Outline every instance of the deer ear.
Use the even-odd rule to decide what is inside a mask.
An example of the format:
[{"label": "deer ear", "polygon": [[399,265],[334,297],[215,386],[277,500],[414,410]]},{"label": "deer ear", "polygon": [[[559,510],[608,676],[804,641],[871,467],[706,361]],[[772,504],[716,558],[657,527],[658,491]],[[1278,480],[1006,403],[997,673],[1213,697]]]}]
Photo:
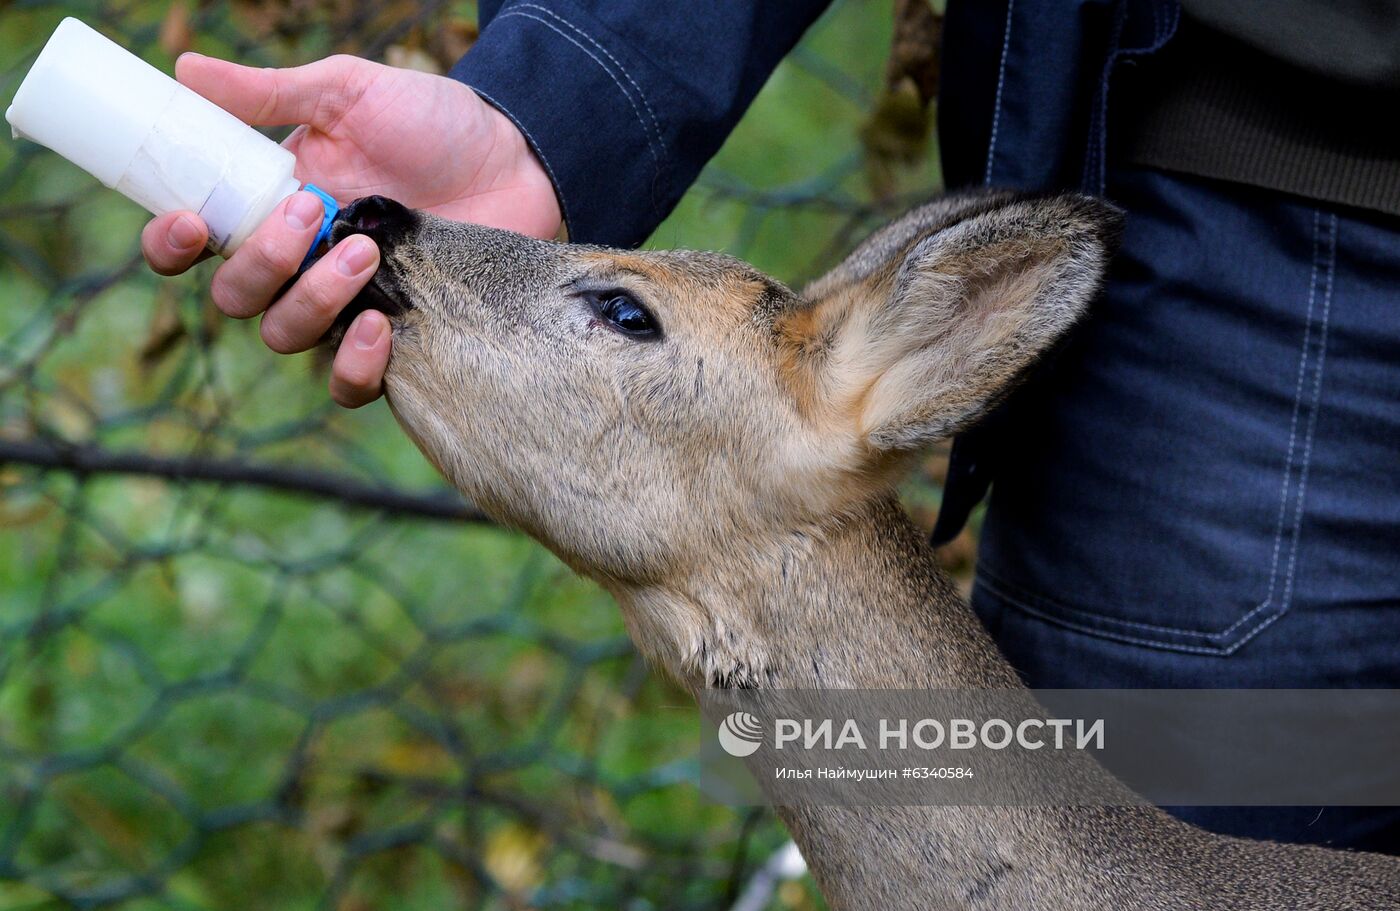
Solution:
[{"label": "deer ear", "polygon": [[850,423],[870,447],[883,453],[912,449],[959,432],[1004,396],[1021,374],[1077,321],[1098,288],[1121,216],[1105,203],[1074,194],[1040,199],[983,193],[940,201],[914,211],[871,237],[843,263],[804,292],[806,305],[788,313],[779,327],[793,354],[787,365],[796,372],[808,408]]}]

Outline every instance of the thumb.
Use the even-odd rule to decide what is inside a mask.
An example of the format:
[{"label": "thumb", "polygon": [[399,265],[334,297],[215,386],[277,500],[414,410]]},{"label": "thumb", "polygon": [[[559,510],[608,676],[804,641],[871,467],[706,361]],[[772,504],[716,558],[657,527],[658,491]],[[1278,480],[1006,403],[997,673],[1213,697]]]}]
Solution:
[{"label": "thumb", "polygon": [[176,77],[181,83],[247,123],[264,126],[306,124],[319,129],[330,128],[358,98],[362,81],[359,77],[361,67],[371,65],[351,57],[337,56],[298,67],[281,69],[249,67],[194,53],[185,53],[176,61]]}]

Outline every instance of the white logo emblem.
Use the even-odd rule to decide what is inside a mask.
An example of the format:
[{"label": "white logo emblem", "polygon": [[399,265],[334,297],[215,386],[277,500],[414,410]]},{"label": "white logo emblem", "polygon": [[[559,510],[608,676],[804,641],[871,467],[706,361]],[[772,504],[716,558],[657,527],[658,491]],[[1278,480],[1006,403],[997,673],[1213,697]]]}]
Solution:
[{"label": "white logo emblem", "polygon": [[740,758],[750,756],[758,750],[762,741],[762,725],[754,715],[743,711],[732,713],[725,718],[718,728],[718,737],[721,747],[732,756]]}]

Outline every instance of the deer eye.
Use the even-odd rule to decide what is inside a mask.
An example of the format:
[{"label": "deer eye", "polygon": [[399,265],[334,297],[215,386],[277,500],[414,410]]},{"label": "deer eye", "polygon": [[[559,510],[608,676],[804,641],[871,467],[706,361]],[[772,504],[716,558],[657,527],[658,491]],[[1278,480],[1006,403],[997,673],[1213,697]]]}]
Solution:
[{"label": "deer eye", "polygon": [[598,317],[614,329],[622,334],[641,339],[653,339],[661,337],[661,330],[659,324],[649,310],[628,293],[619,291],[605,291],[589,295],[591,304]]}]

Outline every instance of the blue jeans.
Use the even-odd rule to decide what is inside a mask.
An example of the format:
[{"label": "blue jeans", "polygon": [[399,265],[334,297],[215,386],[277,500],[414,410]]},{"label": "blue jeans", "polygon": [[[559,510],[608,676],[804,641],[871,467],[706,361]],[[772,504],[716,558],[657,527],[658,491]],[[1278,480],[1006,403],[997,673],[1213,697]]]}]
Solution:
[{"label": "blue jeans", "polygon": [[[1123,243],[1097,310],[1032,387],[1017,396],[996,447],[993,489],[984,526],[973,603],[1011,661],[1034,687],[1400,687],[1400,220],[1321,205],[1267,191],[1137,168],[1110,175],[1109,195],[1129,212]],[[1400,853],[1400,809],[1184,808],[1174,811],[1209,828],[1255,837],[1323,843]]]}]

